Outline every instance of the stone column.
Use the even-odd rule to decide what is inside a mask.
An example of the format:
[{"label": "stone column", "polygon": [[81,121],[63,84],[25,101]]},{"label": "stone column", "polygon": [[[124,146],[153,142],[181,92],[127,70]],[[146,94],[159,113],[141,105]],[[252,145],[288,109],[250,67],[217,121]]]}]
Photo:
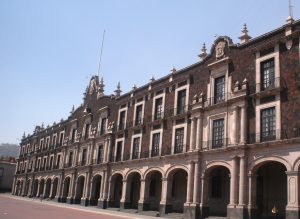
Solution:
[{"label": "stone column", "polygon": [[88,203],[90,196],[89,197],[90,191],[89,193],[90,189],[90,173],[88,172],[87,171],[85,175],[85,179],[84,186],[83,195],[81,199],[81,203],[82,205],[87,206],[88,204]]},{"label": "stone column", "polygon": [[238,108],[236,105],[233,109],[233,121],[231,125],[232,127],[232,135],[231,144],[235,145],[236,143],[237,145],[237,131],[238,115]]},{"label": "stone column", "polygon": [[16,176],[14,176],[12,188],[12,195],[16,195],[15,189],[16,183]]},{"label": "stone column", "polygon": [[140,186],[140,198],[138,202],[138,209],[139,211],[143,211],[146,210],[145,207],[145,195],[146,181],[145,179],[141,179],[140,182],[141,183]]},{"label": "stone column", "polygon": [[51,181],[51,186],[49,194],[49,197],[51,200],[52,196],[53,188],[54,180]]},{"label": "stone column", "polygon": [[228,205],[235,206],[237,203],[237,191],[236,193],[237,189],[237,159],[235,156],[233,159],[233,164],[232,171],[230,175],[230,204]]},{"label": "stone column", "polygon": [[122,196],[120,202],[120,208],[125,209],[126,207],[126,203],[128,199],[127,198],[128,194],[128,190],[129,186],[127,182],[127,180],[123,180]]},{"label": "stone column", "polygon": [[244,206],[245,204],[245,195],[246,191],[245,178],[246,173],[245,166],[245,157],[243,156],[241,157],[240,158],[240,166],[239,183],[239,204],[240,206]]},{"label": "stone column", "polygon": [[250,218],[255,218],[256,202],[256,175],[254,174],[249,174],[248,177],[248,185],[249,183],[248,192],[248,208],[251,216],[253,216]]},{"label": "stone column", "polygon": [[168,197],[171,191],[169,184],[169,182],[168,178],[162,178],[162,189],[161,193],[160,210],[160,214],[164,214],[168,213]]},{"label": "stone column", "polygon": [[201,114],[197,120],[196,137],[196,147],[197,151],[199,148],[200,150],[202,146],[202,142],[203,128],[202,130],[203,124],[203,119]]},{"label": "stone column", "polygon": [[39,180],[37,190],[36,197],[39,197],[40,195],[40,190],[39,192],[40,188],[40,182]]},{"label": "stone column", "polygon": [[199,164],[197,160],[195,163],[194,179],[194,186],[193,199],[193,203],[195,204],[199,204]]},{"label": "stone column", "polygon": [[112,142],[110,137],[109,140],[108,148],[107,157],[107,162],[111,161],[110,160],[111,152],[112,149],[111,146]]},{"label": "stone column", "polygon": [[286,215],[286,219],[290,219],[299,218],[300,214],[299,210],[299,193],[298,188],[299,190],[299,184],[298,186],[299,180],[298,171],[288,171],[286,172],[287,176],[287,198]]},{"label": "stone column", "polygon": [[246,132],[247,128],[247,124],[246,105],[245,105],[241,107],[241,116],[240,133],[240,143],[245,144],[247,141]]},{"label": "stone column", "polygon": [[194,173],[194,169],[195,165],[193,161],[189,164],[189,165],[188,181],[187,182],[187,192],[186,203],[191,203],[192,201],[193,188],[193,184],[194,180],[193,179]]},{"label": "stone column", "polygon": [[191,125],[190,140],[190,146],[189,151],[193,151],[195,148],[195,122],[196,118],[194,116],[191,120]]},{"label": "stone column", "polygon": [[62,175],[60,173],[57,187],[57,192],[55,198],[56,199],[58,200],[56,201],[61,201],[62,196],[63,182],[64,180]]}]

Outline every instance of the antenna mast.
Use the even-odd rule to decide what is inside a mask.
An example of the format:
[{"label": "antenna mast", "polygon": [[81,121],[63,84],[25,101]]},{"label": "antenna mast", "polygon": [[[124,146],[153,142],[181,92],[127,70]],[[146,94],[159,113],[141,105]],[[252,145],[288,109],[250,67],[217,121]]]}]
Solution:
[{"label": "antenna mast", "polygon": [[100,71],[101,64],[102,58],[103,48],[105,35],[105,31],[104,29],[102,40],[101,50],[99,60],[98,69],[97,74],[99,79]]}]

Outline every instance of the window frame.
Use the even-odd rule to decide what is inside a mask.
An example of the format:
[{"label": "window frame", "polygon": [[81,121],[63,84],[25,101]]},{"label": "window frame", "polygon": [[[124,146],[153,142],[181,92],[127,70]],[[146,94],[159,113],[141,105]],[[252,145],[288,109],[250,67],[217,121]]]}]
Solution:
[{"label": "window frame", "polygon": [[[130,157],[130,160],[136,159],[140,159],[141,151],[142,135],[142,133],[138,134],[132,135],[131,140]],[[139,138],[139,143],[138,147],[139,151],[138,152],[138,156],[134,158],[133,157],[133,150],[134,144],[133,146],[134,142],[134,138],[135,139],[138,138]]]},{"label": "window frame", "polygon": [[185,153],[186,152],[187,140],[187,124],[186,122],[181,124],[175,125],[173,126],[172,135],[172,148],[171,153],[174,154],[175,150],[175,133],[176,129],[183,128],[184,128],[184,132],[183,145],[183,149],[182,153]]}]

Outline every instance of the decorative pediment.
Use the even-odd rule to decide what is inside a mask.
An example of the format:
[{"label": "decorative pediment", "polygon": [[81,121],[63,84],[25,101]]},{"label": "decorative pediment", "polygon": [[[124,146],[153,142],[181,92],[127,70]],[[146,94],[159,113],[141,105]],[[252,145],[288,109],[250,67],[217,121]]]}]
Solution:
[{"label": "decorative pediment", "polygon": [[228,51],[228,47],[232,45],[233,45],[233,43],[232,39],[226,36],[220,36],[215,40],[213,45],[211,49],[211,54],[214,54],[216,58],[217,59],[221,59],[225,57]]}]

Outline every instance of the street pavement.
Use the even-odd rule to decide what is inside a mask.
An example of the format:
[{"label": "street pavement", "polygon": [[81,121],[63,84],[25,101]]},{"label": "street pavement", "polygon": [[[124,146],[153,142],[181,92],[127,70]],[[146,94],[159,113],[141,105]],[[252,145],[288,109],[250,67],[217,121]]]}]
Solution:
[{"label": "street pavement", "polygon": [[30,199],[26,197],[21,197],[13,196],[9,194],[0,194],[0,219],[87,219],[116,219],[125,218],[140,219],[138,218],[147,219],[154,219],[154,217],[130,214],[124,212],[120,212],[100,209],[95,207],[86,207],[78,205],[72,205],[50,201],[43,200],[42,202],[37,199]]}]

